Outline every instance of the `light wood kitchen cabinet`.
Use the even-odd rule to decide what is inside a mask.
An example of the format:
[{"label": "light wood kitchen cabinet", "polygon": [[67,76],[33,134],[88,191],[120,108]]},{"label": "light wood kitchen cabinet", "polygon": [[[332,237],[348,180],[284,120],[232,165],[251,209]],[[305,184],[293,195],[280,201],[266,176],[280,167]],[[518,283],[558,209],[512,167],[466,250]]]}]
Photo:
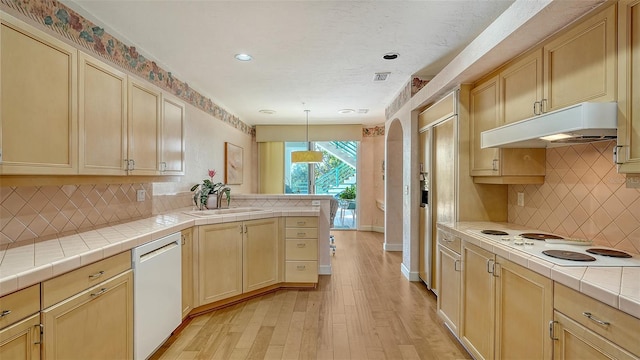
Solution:
[{"label": "light wood kitchen cabinet", "polygon": [[438,275],[439,291],[437,299],[437,313],[445,324],[456,337],[459,337],[461,298],[461,273],[462,267],[460,251],[461,241],[459,237],[455,237],[448,233],[438,229],[438,260],[439,268]]},{"label": "light wood kitchen cabinet", "polygon": [[200,226],[198,232],[198,305],[204,305],[272,285],[278,282],[279,260],[279,231],[277,218],[268,218],[241,222],[237,222]]},{"label": "light wood kitchen cabinet", "polygon": [[279,262],[279,249],[280,243],[278,233],[278,218],[263,219],[248,221],[244,222],[243,251],[243,292],[248,292],[276,284],[278,282]]},{"label": "light wood kitchen cabinet", "polygon": [[44,359],[133,359],[133,276],[132,271],[128,270],[42,311],[42,320],[45,340],[42,354]]},{"label": "light wood kitchen cabinet", "polygon": [[543,46],[544,62],[544,72],[543,111],[548,112],[586,101],[616,101],[616,73],[617,69],[616,56],[616,6],[613,4],[559,35]]},{"label": "light wood kitchen cabinet", "polygon": [[233,222],[212,225],[200,226],[198,232],[198,304],[203,305],[237,295],[242,294],[243,266],[242,242],[244,229],[241,222]]},{"label": "light wood kitchen cabinet", "polygon": [[0,143],[0,174],[30,174],[57,175],[76,174],[78,170],[77,73],[77,49],[3,13],[1,17],[0,41],[2,48],[0,55],[1,76],[0,81],[0,90],[2,94],[0,101],[1,120]]},{"label": "light wood kitchen cabinet", "polygon": [[623,0],[618,3],[619,16],[618,21],[618,87],[618,106],[619,106],[617,155],[618,171],[622,173],[640,173],[640,0]]},{"label": "light wood kitchen cabinet", "polygon": [[79,57],[79,155],[79,173],[90,175],[126,175],[127,164],[125,160],[127,156],[127,75],[123,72],[116,69],[92,57],[80,52]]},{"label": "light wood kitchen cabinet", "polygon": [[4,329],[0,330],[0,359],[23,360],[35,360],[40,359],[40,343],[41,339],[40,326],[40,314],[39,313]]},{"label": "light wood kitchen cabinet", "polygon": [[551,280],[468,242],[464,241],[462,247],[462,316],[460,332],[461,341],[476,359],[552,359],[552,345],[548,333],[548,325],[553,316],[553,284]]},{"label": "light wood kitchen cabinet", "polygon": [[181,236],[182,240],[181,253],[181,272],[182,276],[181,280],[182,292],[182,319],[184,319],[194,307],[193,296],[194,291],[193,266],[193,231],[191,228],[182,231]]},{"label": "light wood kitchen cabinet", "polygon": [[542,50],[538,49],[515,60],[500,71],[499,75],[500,113],[501,125],[512,123],[540,114],[542,108],[543,82]]},{"label": "light wood kitchen cabinet", "polygon": [[[471,139],[470,152],[470,173],[474,178],[474,182],[478,183],[499,184],[540,184],[544,182],[546,154],[545,149],[529,149],[507,148],[501,149],[493,148],[481,149],[481,132],[504,125],[500,114],[502,107],[500,97],[500,76],[496,75],[476,85],[470,92],[470,129]],[[507,107],[512,114],[517,111]],[[508,86],[513,87],[515,83]]]},{"label": "light wood kitchen cabinet", "polygon": [[318,217],[286,217],[285,222],[285,281],[289,283],[318,283]]},{"label": "light wood kitchen cabinet", "polygon": [[640,355],[640,344],[637,339],[640,329],[640,319],[634,317],[560,284],[556,283],[554,287],[554,323],[551,336],[555,337],[554,354],[556,359],[638,359]]},{"label": "light wood kitchen cabinet", "polygon": [[162,102],[162,116],[160,161],[159,168],[161,174],[168,175],[184,175],[185,168],[184,155],[185,107],[184,103],[163,93]]},{"label": "light wood kitchen cabinet", "polygon": [[127,159],[128,165],[128,173],[132,175],[157,175],[159,171],[160,145],[161,107],[162,99],[160,91],[150,85],[129,77],[128,86],[128,155]]},{"label": "light wood kitchen cabinet", "polygon": [[40,285],[37,284],[4,296],[0,298],[0,359],[14,359],[18,360],[29,359],[40,359],[40,341],[41,337],[40,324]]}]

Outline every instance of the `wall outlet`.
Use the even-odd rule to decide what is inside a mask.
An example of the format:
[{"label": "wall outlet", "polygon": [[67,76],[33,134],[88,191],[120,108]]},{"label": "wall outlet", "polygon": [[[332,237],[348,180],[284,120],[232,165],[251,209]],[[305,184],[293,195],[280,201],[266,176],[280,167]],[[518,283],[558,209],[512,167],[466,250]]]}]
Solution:
[{"label": "wall outlet", "polygon": [[319,206],[321,205],[321,201],[319,200],[312,200],[311,205],[314,206]]},{"label": "wall outlet", "polygon": [[517,205],[523,207],[524,205],[524,193],[522,192],[518,192],[517,195]]},{"label": "wall outlet", "polygon": [[142,202],[145,201],[146,192],[143,188],[142,190],[137,190],[136,194],[137,196],[137,200],[138,202]]}]

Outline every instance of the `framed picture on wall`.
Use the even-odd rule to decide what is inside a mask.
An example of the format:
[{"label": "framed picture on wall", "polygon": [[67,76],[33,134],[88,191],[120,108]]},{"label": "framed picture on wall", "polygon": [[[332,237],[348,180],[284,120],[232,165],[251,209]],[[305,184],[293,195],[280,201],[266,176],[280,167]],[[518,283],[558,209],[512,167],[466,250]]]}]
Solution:
[{"label": "framed picture on wall", "polygon": [[228,142],[225,142],[225,184],[243,184],[243,148]]}]

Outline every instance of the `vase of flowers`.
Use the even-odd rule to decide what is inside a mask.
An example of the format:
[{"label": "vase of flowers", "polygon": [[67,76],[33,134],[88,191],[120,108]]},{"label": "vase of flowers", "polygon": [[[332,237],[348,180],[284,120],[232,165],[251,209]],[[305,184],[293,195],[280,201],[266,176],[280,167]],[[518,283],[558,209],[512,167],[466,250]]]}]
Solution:
[{"label": "vase of flowers", "polygon": [[213,179],[217,173],[215,169],[209,169],[208,171],[209,179],[204,179],[202,183],[194,185],[191,189],[194,194],[194,203],[200,210],[204,210],[204,208],[213,209],[220,207],[220,202],[221,196],[223,193],[226,197],[228,207],[230,200],[230,189],[224,183],[220,182],[214,183]]}]

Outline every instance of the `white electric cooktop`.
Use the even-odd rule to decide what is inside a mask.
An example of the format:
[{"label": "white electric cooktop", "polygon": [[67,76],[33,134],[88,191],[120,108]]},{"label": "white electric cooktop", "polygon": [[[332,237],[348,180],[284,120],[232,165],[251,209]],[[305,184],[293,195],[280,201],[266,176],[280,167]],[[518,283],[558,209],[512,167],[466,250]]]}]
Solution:
[{"label": "white electric cooktop", "polygon": [[[578,245],[551,243],[559,240],[549,240],[549,242],[542,240],[533,240],[520,237],[522,233],[531,233],[550,234],[536,230],[499,230],[507,233],[507,235],[491,235],[482,233],[483,228],[476,230],[466,230],[471,234],[482,237],[501,244],[505,246],[519,250],[531,255],[552,263],[563,266],[583,266],[606,267],[619,267],[623,266],[636,267],[640,267],[640,255],[624,252],[632,256],[628,258],[623,258],[613,257],[589,253],[586,249],[595,249],[593,248],[616,250],[596,245]],[[583,255],[587,255],[596,260],[588,261],[582,261],[568,260],[552,257],[542,253],[547,250],[571,251]]]}]

